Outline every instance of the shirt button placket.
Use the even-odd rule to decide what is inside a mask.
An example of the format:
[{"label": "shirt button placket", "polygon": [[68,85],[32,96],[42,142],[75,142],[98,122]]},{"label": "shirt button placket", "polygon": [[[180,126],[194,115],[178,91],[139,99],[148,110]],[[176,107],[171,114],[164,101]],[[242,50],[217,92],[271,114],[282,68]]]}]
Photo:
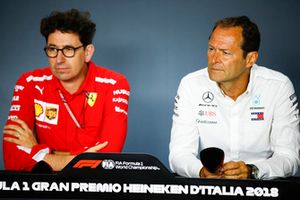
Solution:
[{"label": "shirt button placket", "polygon": [[232,104],[231,109],[230,127],[230,143],[231,159],[234,160],[238,160],[238,156],[239,150],[238,152],[239,146],[239,141],[238,143],[239,137],[239,108],[236,102]]}]

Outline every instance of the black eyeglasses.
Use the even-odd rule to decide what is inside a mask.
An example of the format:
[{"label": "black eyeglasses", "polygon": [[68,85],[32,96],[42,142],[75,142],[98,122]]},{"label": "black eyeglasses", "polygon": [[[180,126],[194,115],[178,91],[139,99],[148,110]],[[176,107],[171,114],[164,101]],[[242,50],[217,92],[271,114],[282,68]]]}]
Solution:
[{"label": "black eyeglasses", "polygon": [[46,54],[49,58],[53,58],[57,57],[59,51],[62,51],[63,55],[68,58],[74,57],[76,50],[82,47],[84,47],[84,45],[82,45],[78,47],[66,46],[60,49],[55,47],[47,46],[44,48],[44,50]]}]

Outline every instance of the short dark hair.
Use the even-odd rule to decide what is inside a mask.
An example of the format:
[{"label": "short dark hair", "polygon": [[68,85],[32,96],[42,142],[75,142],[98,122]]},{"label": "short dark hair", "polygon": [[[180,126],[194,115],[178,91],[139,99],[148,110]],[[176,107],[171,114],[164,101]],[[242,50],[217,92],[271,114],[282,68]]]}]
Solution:
[{"label": "short dark hair", "polygon": [[49,35],[57,30],[68,33],[77,33],[82,44],[85,46],[92,43],[93,38],[96,31],[96,24],[90,20],[90,16],[89,12],[81,12],[76,9],[72,9],[64,12],[56,11],[51,12],[50,15],[46,17],[41,20],[40,29],[41,34],[45,37],[46,41],[48,41],[48,37]]},{"label": "short dark hair", "polygon": [[250,52],[259,50],[260,42],[260,33],[257,25],[253,22],[246,16],[238,16],[234,17],[230,17],[222,19],[216,22],[211,33],[212,34],[214,30],[218,27],[225,28],[236,27],[240,27],[242,28],[242,32],[243,42],[241,46],[243,53],[244,57]]}]

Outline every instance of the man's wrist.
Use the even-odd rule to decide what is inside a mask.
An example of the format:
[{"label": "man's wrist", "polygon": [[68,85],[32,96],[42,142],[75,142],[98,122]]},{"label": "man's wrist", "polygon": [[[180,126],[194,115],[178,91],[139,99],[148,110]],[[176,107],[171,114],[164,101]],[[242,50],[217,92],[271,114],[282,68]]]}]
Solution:
[{"label": "man's wrist", "polygon": [[202,171],[204,171],[203,168],[203,166],[200,170],[199,175],[200,178],[205,178],[204,172]]},{"label": "man's wrist", "polygon": [[258,167],[252,164],[247,164],[248,169],[249,173],[249,178],[254,179],[259,179],[258,175],[259,171],[259,169],[257,168]]}]

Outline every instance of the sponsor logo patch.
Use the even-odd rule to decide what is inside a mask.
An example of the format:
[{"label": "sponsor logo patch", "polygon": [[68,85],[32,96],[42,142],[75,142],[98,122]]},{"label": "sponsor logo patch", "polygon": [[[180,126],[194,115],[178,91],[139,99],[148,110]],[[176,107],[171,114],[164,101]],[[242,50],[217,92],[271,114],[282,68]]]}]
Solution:
[{"label": "sponsor logo patch", "polygon": [[35,85],[35,89],[37,89],[41,94],[42,96],[43,94],[44,87],[40,88],[38,85]]},{"label": "sponsor logo patch", "polygon": [[12,105],[10,109],[10,111],[20,111],[21,106],[19,105]]},{"label": "sponsor logo patch", "polygon": [[259,121],[264,120],[264,112],[251,112],[251,120],[254,121]]},{"label": "sponsor logo patch", "polygon": [[212,92],[208,91],[204,93],[203,92],[202,98],[205,103],[210,103],[214,100],[214,96]]},{"label": "sponsor logo patch", "polygon": [[126,115],[127,115],[127,112],[123,109],[117,106],[115,106],[115,112],[122,113]]},{"label": "sponsor logo patch", "polygon": [[52,120],[56,118],[57,116],[57,108],[55,107],[47,106],[46,109],[46,117],[50,120]]},{"label": "sponsor logo patch", "polygon": [[128,90],[124,89],[117,89],[119,90],[114,90],[113,93],[113,95],[125,95],[129,96],[130,94],[130,92]]},{"label": "sponsor logo patch", "polygon": [[39,117],[44,111],[42,105],[38,103],[36,103],[34,104],[35,110],[35,116]]},{"label": "sponsor logo patch", "polygon": [[14,89],[16,91],[14,92],[22,91],[24,88],[24,86],[20,85],[16,85]]},{"label": "sponsor logo patch", "polygon": [[57,125],[58,121],[59,105],[45,102],[38,100],[35,99],[34,101],[35,105],[34,104],[35,110],[35,116],[37,121],[45,122],[50,124]]},{"label": "sponsor logo patch", "polygon": [[12,101],[19,101],[19,96],[13,96]]},{"label": "sponsor logo patch", "polygon": [[128,103],[128,101],[126,99],[122,98],[118,97],[120,98],[114,98],[113,97],[112,102],[123,103],[127,105]]},{"label": "sponsor logo patch", "polygon": [[110,84],[114,85],[117,81],[113,79],[109,78],[101,77],[95,77],[95,81],[101,83]]}]

